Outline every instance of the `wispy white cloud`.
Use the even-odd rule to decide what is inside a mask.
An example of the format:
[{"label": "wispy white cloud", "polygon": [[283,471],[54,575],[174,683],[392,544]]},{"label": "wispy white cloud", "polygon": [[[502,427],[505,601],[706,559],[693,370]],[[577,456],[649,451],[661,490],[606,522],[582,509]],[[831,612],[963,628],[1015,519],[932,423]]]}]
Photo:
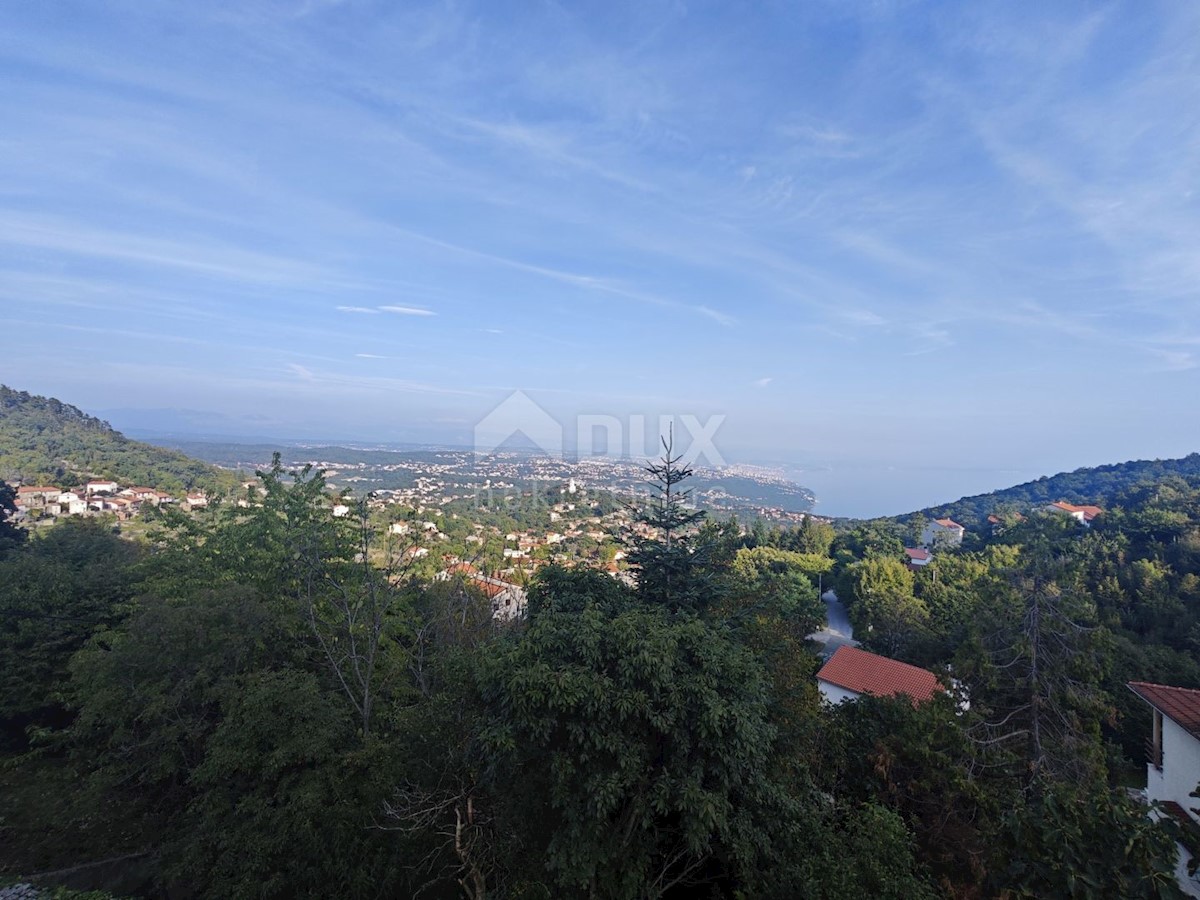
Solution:
[{"label": "wispy white cloud", "polygon": [[765,388],[773,381],[773,377],[764,377],[754,381],[753,384],[756,387],[761,388]]},{"label": "wispy white cloud", "polygon": [[198,274],[256,284],[288,285],[322,283],[329,286],[337,285],[349,286],[353,283],[332,271],[300,260],[250,251],[205,240],[190,242],[104,229],[53,218],[0,212],[0,244],[113,261],[184,270]]},{"label": "wispy white cloud", "polygon": [[409,316],[433,316],[437,314],[432,311],[424,308],[389,305],[378,306],[378,311]]},{"label": "wispy white cloud", "polygon": [[337,306],[336,308],[339,312],[358,314],[376,314],[380,311],[375,308],[356,306]]},{"label": "wispy white cloud", "polygon": [[736,318],[728,314],[715,310],[703,305],[694,306],[695,311],[704,316],[726,327],[736,324]]}]

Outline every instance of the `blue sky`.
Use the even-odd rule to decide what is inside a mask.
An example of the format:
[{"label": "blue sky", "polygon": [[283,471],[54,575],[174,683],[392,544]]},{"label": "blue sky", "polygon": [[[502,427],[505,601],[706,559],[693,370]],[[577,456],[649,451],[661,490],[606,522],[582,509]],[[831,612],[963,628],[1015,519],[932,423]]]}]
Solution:
[{"label": "blue sky", "polygon": [[[117,426],[234,434],[470,443],[473,424],[516,388],[556,414],[727,416],[716,441],[727,460],[778,460],[845,473],[889,471],[912,490],[889,501],[927,503],[1076,466],[1200,450],[1200,423],[1192,411],[1200,376],[1200,9],[1192,2],[771,3],[379,3],[363,0],[173,3],[8,3],[0,39],[0,325],[8,334],[0,381],[108,414]],[[893,512],[882,499],[858,498],[855,511]]]}]

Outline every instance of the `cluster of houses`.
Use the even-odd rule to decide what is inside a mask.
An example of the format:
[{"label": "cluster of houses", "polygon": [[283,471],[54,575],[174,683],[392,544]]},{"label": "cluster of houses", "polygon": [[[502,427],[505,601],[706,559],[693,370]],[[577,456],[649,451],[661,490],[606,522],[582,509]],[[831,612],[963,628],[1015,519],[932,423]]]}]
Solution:
[{"label": "cluster of houses", "polygon": [[[904,549],[904,563],[915,572],[932,562],[936,550],[958,547],[962,544],[966,530],[964,526],[949,518],[939,518],[931,521],[924,527],[919,546]],[[1085,527],[1090,528],[1095,518],[1104,512],[1100,507],[1092,505],[1079,505],[1059,501],[1038,507],[1038,512],[1069,516]],[[988,515],[987,520],[994,533],[1000,531],[1006,523],[997,515]],[[1025,517],[1018,513],[1012,517],[1017,522],[1024,521]]]},{"label": "cluster of houses", "polygon": [[[127,519],[137,514],[145,505],[156,506],[181,502],[169,493],[146,486],[121,486],[118,482],[110,480],[92,480],[77,488],[67,489],[42,485],[21,485],[16,488],[17,521],[35,518],[56,518],[64,516],[83,516],[103,514],[115,515],[119,519]],[[208,496],[200,491],[187,494],[182,502],[190,509],[208,506]]]}]

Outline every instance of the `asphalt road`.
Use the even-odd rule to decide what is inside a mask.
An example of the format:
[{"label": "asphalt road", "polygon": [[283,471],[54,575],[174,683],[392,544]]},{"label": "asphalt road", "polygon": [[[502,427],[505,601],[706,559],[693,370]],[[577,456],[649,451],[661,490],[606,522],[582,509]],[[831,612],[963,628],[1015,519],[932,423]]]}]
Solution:
[{"label": "asphalt road", "polygon": [[825,628],[808,637],[812,640],[824,646],[820,654],[825,658],[832,655],[841,645],[859,646],[853,637],[853,629],[844,606],[839,600],[833,590],[828,590],[822,595],[827,611],[827,624]]}]

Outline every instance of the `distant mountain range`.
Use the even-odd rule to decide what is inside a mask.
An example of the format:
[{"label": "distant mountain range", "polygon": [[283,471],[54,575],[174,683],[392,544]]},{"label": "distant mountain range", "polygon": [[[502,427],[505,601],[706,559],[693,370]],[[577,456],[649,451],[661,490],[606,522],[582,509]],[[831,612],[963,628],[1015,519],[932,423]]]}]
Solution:
[{"label": "distant mountain range", "polygon": [[68,486],[93,478],[108,478],[126,485],[142,485],[172,492],[200,489],[220,492],[237,485],[238,475],[180,453],[129,439],[103,421],[56,399],[38,396],[0,385],[0,480]]},{"label": "distant mountain range", "polygon": [[1061,500],[1078,504],[1092,504],[1104,507],[1122,492],[1135,485],[1177,477],[1194,484],[1200,484],[1200,453],[1193,453],[1183,458],[1164,460],[1140,460],[1080,469],[1041,478],[1005,489],[963,498],[954,502],[930,507],[895,519],[903,521],[918,515],[934,518],[948,517],[967,527],[978,527],[984,523],[988,515],[1009,509],[1018,511],[1037,505]]}]

